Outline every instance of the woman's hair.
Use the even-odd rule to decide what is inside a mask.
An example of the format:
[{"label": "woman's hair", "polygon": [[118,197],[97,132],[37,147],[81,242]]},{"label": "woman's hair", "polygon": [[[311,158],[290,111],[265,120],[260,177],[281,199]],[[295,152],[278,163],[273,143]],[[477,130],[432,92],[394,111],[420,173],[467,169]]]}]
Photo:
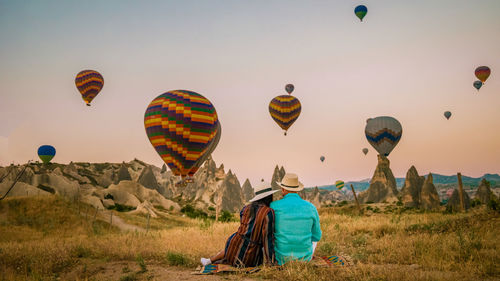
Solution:
[{"label": "woman's hair", "polygon": [[255,217],[257,208],[258,208],[258,205],[265,205],[266,207],[270,207],[270,205],[273,200],[273,196],[272,194],[251,203],[249,207],[250,209],[250,219],[252,219]]}]

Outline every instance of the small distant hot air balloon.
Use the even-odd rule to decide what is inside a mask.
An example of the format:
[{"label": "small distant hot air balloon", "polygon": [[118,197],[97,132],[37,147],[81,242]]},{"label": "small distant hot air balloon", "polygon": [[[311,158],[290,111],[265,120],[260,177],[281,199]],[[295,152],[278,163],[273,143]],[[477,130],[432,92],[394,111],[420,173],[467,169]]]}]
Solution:
[{"label": "small distant hot air balloon", "polygon": [[83,70],[76,75],[75,82],[76,86],[81,94],[82,98],[85,102],[87,106],[90,106],[91,101],[96,97],[103,87],[104,83],[104,80],[102,76],[99,72],[92,70]]},{"label": "small distant hot air balloon", "polygon": [[369,148],[363,148],[362,151],[364,154],[365,156],[367,154],[369,150],[367,149]]},{"label": "small distant hot air balloon", "polygon": [[321,162],[324,162],[325,158],[324,156],[321,156],[320,159]]},{"label": "small distant hot air balloon", "polygon": [[446,111],[445,113],[444,111],[444,115],[447,120],[449,120],[450,116],[451,118],[452,113],[450,111]]},{"label": "small distant hot air balloon", "polygon": [[216,138],[218,125],[218,117],[215,109],[211,102],[203,96],[195,92],[184,90],[174,90],[162,94],[155,98],[149,105],[146,110],[144,118],[144,123],[147,135],[152,145],[163,160],[176,176],[180,176],[184,179],[191,173],[197,162],[209,148]]},{"label": "small distant hot air balloon", "polygon": [[392,117],[384,116],[369,119],[365,128],[365,135],[368,141],[375,149],[379,154],[384,156],[388,156],[400,140],[402,135],[402,127],[399,121]]},{"label": "small distant hot air balloon", "polygon": [[354,10],[355,15],[361,20],[359,21],[363,21],[363,19],[367,13],[367,7],[363,5],[358,5]]},{"label": "small distant hot air balloon", "polygon": [[479,66],[481,67],[477,67],[475,71],[475,75],[480,81],[484,83],[490,75],[491,71],[489,67],[485,66]]},{"label": "small distant hot air balloon", "polygon": [[287,84],[285,87],[286,92],[289,94],[291,94],[294,90],[294,85],[292,84]]},{"label": "small distant hot air balloon", "polygon": [[296,97],[289,95],[281,95],[272,99],[269,105],[269,110],[270,114],[273,119],[285,132],[285,137],[290,126],[296,121],[300,114],[301,110],[301,106],[300,102]]},{"label": "small distant hot air balloon", "polygon": [[54,147],[50,145],[43,145],[38,148],[38,155],[40,159],[41,159],[44,164],[48,163],[52,160],[56,153],[56,151]]},{"label": "small distant hot air balloon", "polygon": [[344,186],[344,181],[340,180],[337,180],[335,183],[336,188],[339,190],[341,190]]},{"label": "small distant hot air balloon", "polygon": [[474,82],[473,85],[478,91],[482,86],[484,84],[480,81],[478,80]]}]

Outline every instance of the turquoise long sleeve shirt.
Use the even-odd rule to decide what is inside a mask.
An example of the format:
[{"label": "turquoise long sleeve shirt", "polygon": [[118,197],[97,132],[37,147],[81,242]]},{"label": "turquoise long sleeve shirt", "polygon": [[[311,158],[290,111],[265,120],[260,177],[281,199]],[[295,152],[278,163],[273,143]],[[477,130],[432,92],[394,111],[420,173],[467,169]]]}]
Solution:
[{"label": "turquoise long sleeve shirt", "polygon": [[272,202],[270,206],[275,211],[275,253],[277,261],[281,265],[291,260],[303,260],[307,261],[311,260],[313,255],[312,242],[316,242],[320,240],[322,235],[319,217],[317,210],[313,204],[300,198],[299,194],[293,193],[289,193],[280,200]]}]

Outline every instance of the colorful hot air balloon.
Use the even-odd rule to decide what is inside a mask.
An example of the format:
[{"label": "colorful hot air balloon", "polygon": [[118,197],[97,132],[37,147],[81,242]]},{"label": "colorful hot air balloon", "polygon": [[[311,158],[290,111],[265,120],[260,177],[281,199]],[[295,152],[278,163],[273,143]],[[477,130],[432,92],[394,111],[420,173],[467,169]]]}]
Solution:
[{"label": "colorful hot air balloon", "polygon": [[336,188],[339,190],[341,190],[344,186],[344,181],[340,180],[337,180],[335,183]]},{"label": "colorful hot air balloon", "polygon": [[45,164],[50,162],[52,160],[56,153],[56,151],[54,147],[50,145],[43,145],[38,148],[38,155],[39,157]]},{"label": "colorful hot air balloon", "polygon": [[92,70],[83,70],[76,75],[75,82],[76,86],[80,92],[84,101],[85,101],[87,106],[90,106],[91,101],[93,100],[102,89],[104,84],[104,80],[101,74],[96,71]]},{"label": "colorful hot air balloon", "polygon": [[147,135],[151,143],[160,156],[175,175],[185,178],[190,172],[212,143],[216,137],[218,122],[218,117],[215,108],[208,99],[195,92],[184,90],[173,90],[160,95],[153,100],[149,105],[145,113],[144,122]]},{"label": "colorful hot air balloon", "polygon": [[482,86],[484,84],[480,81],[478,80],[474,82],[473,85],[478,91]]},{"label": "colorful hot air balloon", "polygon": [[485,66],[479,66],[481,67],[477,67],[475,71],[475,75],[480,81],[484,83],[490,75],[491,71],[489,67]]},{"label": "colorful hot air balloon", "polygon": [[444,111],[444,115],[447,120],[449,120],[450,116],[451,118],[452,113],[450,111],[446,111],[445,113]]},{"label": "colorful hot air balloon", "polygon": [[289,95],[280,95],[271,100],[269,107],[269,111],[271,116],[274,120],[285,132],[286,137],[286,132],[291,125],[296,121],[300,114],[301,110],[301,106],[300,102],[296,97]]},{"label": "colorful hot air balloon", "polygon": [[292,84],[287,84],[285,87],[286,92],[289,94],[291,94],[294,90],[294,85]]},{"label": "colorful hot air balloon", "polygon": [[380,116],[382,117],[371,118],[367,123],[365,129],[365,135],[368,141],[375,149],[379,154],[384,156],[388,156],[400,140],[402,135],[402,127],[400,123],[394,118],[386,116]]},{"label": "colorful hot air balloon", "polygon": [[324,162],[325,158],[324,156],[321,156],[320,159],[321,162]]},{"label": "colorful hot air balloon", "polygon": [[365,155],[367,155],[368,151],[369,151],[368,148],[363,148],[362,151],[364,154]]},{"label": "colorful hot air balloon", "polygon": [[221,135],[221,127],[220,120],[217,124],[216,133],[215,137],[201,157],[200,157],[191,170],[188,174],[190,177],[194,175],[197,171],[210,156],[215,149],[219,142]]},{"label": "colorful hot air balloon", "polygon": [[363,5],[358,5],[354,10],[355,15],[361,20],[359,21],[363,21],[363,19],[367,13],[367,7]]}]

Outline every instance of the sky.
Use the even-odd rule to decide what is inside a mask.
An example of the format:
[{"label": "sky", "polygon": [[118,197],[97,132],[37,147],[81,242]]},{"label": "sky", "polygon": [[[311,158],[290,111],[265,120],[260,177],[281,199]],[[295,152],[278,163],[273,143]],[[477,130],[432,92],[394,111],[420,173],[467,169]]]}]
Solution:
[{"label": "sky", "polygon": [[[248,177],[254,184],[262,178],[270,180],[275,165],[284,166],[288,172],[295,172],[306,186],[333,184],[337,180],[359,180],[371,177],[377,164],[376,153],[364,136],[365,120],[370,117],[391,116],[399,120],[403,128],[402,139],[389,157],[393,174],[403,177],[412,164],[422,175],[431,172],[449,175],[459,172],[473,177],[500,171],[500,0],[457,0],[297,1],[293,0],[141,1],[110,0],[106,1],[0,1],[0,165],[37,160],[37,147],[49,143],[58,149],[54,162],[122,162],[136,158],[158,166],[163,162],[147,139],[143,122],[145,108],[157,96],[170,90],[183,89],[195,91],[209,99],[216,108],[222,127],[222,137],[213,155],[215,161],[236,173],[241,183]],[[295,85],[294,95],[302,104],[302,113],[286,136],[269,115],[268,104],[275,96],[285,94],[284,86],[289,82]],[[98,70],[104,77],[105,85],[90,107],[86,107],[74,84],[75,74],[84,69]],[[493,72],[479,92],[472,87],[475,67],[487,64]],[[352,12],[357,4],[366,4],[369,12],[362,23]],[[443,112],[449,110],[453,114],[449,121],[444,118]],[[366,156],[360,151],[365,147],[371,149]],[[319,159],[322,154],[327,158],[322,164]]]}]

